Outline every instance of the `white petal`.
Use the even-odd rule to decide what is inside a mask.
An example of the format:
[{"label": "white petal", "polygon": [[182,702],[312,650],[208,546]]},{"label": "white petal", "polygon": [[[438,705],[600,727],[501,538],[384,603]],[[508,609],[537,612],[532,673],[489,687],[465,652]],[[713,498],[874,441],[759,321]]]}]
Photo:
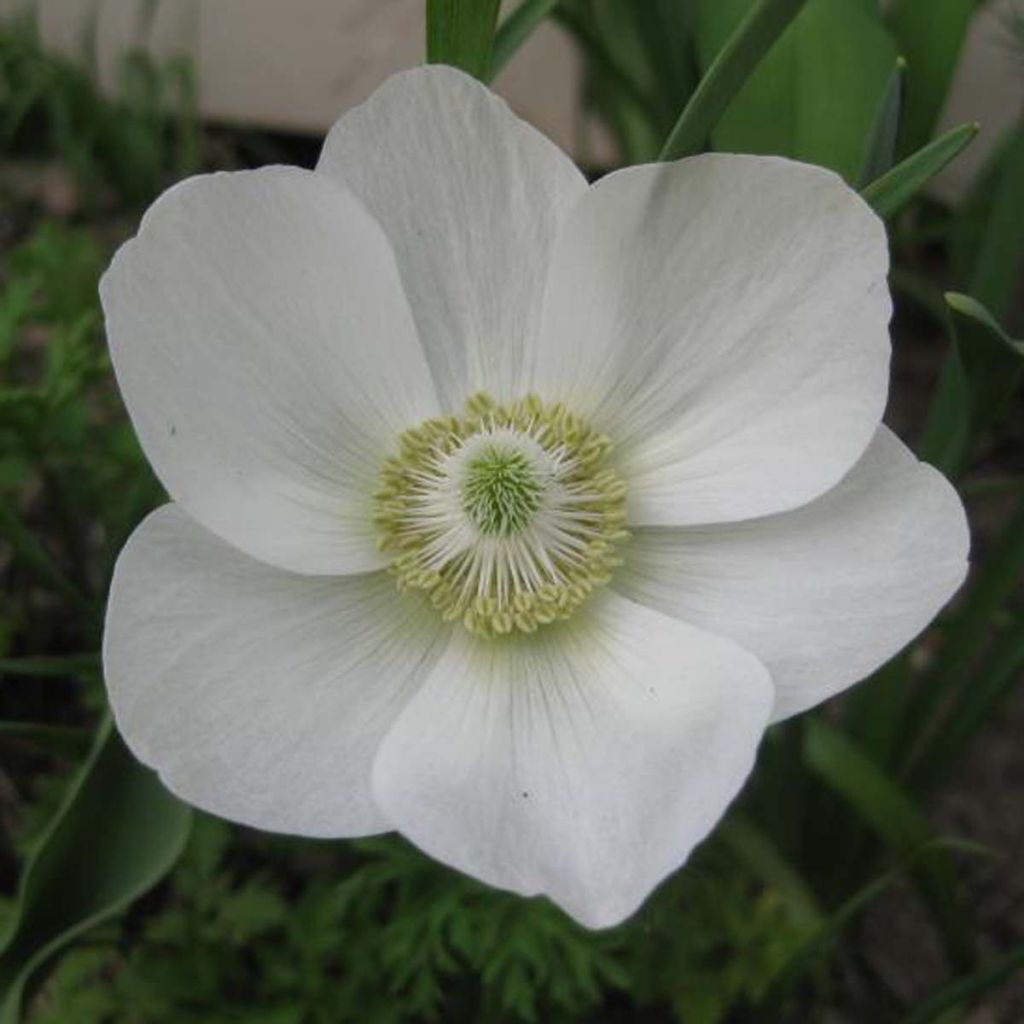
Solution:
[{"label": "white petal", "polygon": [[459,629],[423,687],[407,706],[380,748],[373,775],[374,795],[398,829],[431,855],[489,883],[526,895],[544,893],[588,927],[612,926],[635,910],[654,886],[681,863],[717,822],[749,773],[771,704],[772,690],[765,668],[735,645],[608,593],[595,597],[586,620],[509,642],[483,643]]},{"label": "white petal", "polygon": [[393,76],[367,102],[345,115],[330,132],[316,170],[344,182],[381,222],[393,247],[438,390],[447,411],[457,411],[472,391],[487,390],[501,398],[521,397],[512,390],[526,348],[535,344],[543,289],[555,233],[574,201],[586,191],[586,182],[569,158],[547,139],[511,113],[505,103],[473,79],[451,68],[433,65]]},{"label": "white petal", "polygon": [[774,720],[780,719],[815,705],[873,672],[921,631],[960,586],[966,573],[969,538],[964,510],[955,491],[937,471],[918,460],[885,428],[881,428],[864,457],[835,489],[799,510],[745,523],[702,528],[645,529],[636,532],[627,548],[627,562],[613,584],[630,597],[688,622],[736,640],[768,666],[777,692]]},{"label": "white petal", "polygon": [[393,581],[383,573],[332,578],[303,576],[282,571],[243,555],[197,525],[173,504],[152,513],[137,530],[119,558],[112,585],[104,639],[104,666],[109,695],[119,729],[136,756],[159,772],[166,785],[184,800],[220,816],[259,828],[315,836],[352,836],[390,828],[372,798],[369,785],[371,764],[382,736],[441,652],[446,631],[435,612],[397,593]]},{"label": "white petal", "polygon": [[309,573],[358,572],[381,565],[374,543],[371,498],[382,462],[400,432],[437,412],[436,398],[386,239],[370,215],[341,187],[312,172],[276,167],[189,179],[166,192],[147,212],[137,237],[122,247],[100,285],[112,355],[122,392],[146,454],[172,497],[203,525],[246,552],[281,567]]},{"label": "white petal", "polygon": [[801,505],[837,482],[865,450],[881,417],[887,391],[890,301],[886,281],[888,257],[884,226],[863,201],[830,171],[778,158],[707,154],[671,164],[630,168],[604,177],[576,207],[556,245],[540,344],[529,372],[532,388],[590,417],[613,439],[630,486],[630,519],[636,524],[673,525],[740,520]]}]

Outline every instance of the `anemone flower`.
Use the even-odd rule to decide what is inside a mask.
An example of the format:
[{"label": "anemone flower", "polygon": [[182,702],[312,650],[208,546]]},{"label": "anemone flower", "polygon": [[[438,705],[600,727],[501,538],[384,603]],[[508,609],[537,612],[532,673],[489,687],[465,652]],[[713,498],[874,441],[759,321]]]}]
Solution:
[{"label": "anemone flower", "polygon": [[765,726],[825,700],[875,669],[923,628],[963,580],[968,545],[964,513],[954,490],[881,425],[890,358],[886,236],[880,220],[837,175],[778,158],[717,154],[617,171],[590,186],[569,159],[482,86],[455,70],[433,66],[397,75],[332,128],[315,172],[285,166],[189,178],[158,198],[105,274],[101,288],[114,368],[142,447],[173,501],[146,518],[120,555],[109,601],[103,656],[113,713],[129,747],[188,803],[264,830],[338,838],[397,830],[432,856],[493,885],[526,895],[545,894],[589,927],[620,922],[711,830],[750,773]]}]

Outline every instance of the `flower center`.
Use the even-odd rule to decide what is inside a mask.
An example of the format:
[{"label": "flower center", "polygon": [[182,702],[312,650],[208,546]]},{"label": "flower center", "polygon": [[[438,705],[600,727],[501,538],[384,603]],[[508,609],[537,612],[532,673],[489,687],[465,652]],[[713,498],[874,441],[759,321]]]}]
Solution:
[{"label": "flower center", "polygon": [[488,637],[536,630],[538,626],[569,618],[620,562],[614,547],[625,538],[625,484],[605,465],[611,442],[560,404],[546,404],[534,395],[503,406],[484,394],[473,395],[462,414],[430,420],[401,435],[399,454],[384,463],[381,488],[375,496],[380,548],[394,556],[391,568],[401,589],[424,590],[447,621],[460,620],[470,631]]},{"label": "flower center", "polygon": [[522,531],[529,523],[541,505],[542,486],[528,456],[511,444],[488,442],[482,452],[467,465],[462,487],[463,507],[482,534],[507,537]]}]

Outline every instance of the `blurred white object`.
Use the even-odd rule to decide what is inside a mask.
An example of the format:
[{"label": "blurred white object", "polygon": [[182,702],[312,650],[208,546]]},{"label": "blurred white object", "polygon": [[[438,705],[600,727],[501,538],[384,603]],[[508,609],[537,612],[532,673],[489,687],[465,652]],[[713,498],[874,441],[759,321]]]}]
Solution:
[{"label": "blurred white object", "polygon": [[[128,0],[34,0],[41,34],[47,46],[78,60],[93,48],[101,84],[112,92],[117,88],[121,55],[129,49],[141,49],[158,59],[187,54],[195,63],[201,112],[210,119],[277,129],[322,133],[347,109],[364,100],[391,72],[423,62],[425,0]],[[499,77],[496,86],[520,114],[566,148],[572,146],[580,65],[572,42],[554,25],[546,24],[533,36]],[[0,14],[25,9],[26,0],[0,0]]]},{"label": "blurred white object", "polygon": [[[419,63],[423,56],[425,0],[38,0],[34,2],[46,44],[75,58],[83,57],[94,25],[95,53],[100,78],[106,89],[116,90],[120,55],[139,47],[158,59],[184,54],[196,62],[201,112],[210,119],[287,130],[324,132],[343,111],[362,101],[393,71]],[[962,194],[1024,107],[1024,55],[1009,26],[1014,15],[1024,20],[1024,0],[992,0],[976,14],[939,128],[976,119],[983,127],[973,146],[931,184],[933,193],[953,203]],[[540,28],[497,79],[496,90],[507,98],[519,114],[571,152],[577,137],[580,61],[572,40],[549,22]],[[0,13],[24,8],[27,0],[0,0]]]}]

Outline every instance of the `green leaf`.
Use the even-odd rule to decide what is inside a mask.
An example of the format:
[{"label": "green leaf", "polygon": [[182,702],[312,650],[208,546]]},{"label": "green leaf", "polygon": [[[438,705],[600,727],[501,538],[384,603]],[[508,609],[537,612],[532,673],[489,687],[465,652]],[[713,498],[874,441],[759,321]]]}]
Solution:
[{"label": "green leaf", "polygon": [[909,855],[893,869],[865,884],[839,906],[805,942],[796,949],[780,968],[764,995],[757,1003],[758,1012],[767,1014],[757,1020],[775,1020],[778,1007],[784,1004],[786,995],[826,952],[828,948],[842,933],[869,905],[903,877],[907,871],[912,871],[925,859],[954,850],[978,853],[986,852],[971,844],[943,838],[932,838]]},{"label": "green leaf", "polygon": [[991,648],[978,668],[970,674],[969,684],[959,689],[948,709],[944,711],[940,727],[936,727],[921,748],[913,779],[920,785],[931,785],[947,776],[954,769],[958,757],[989,720],[1003,701],[1019,682],[1024,668],[1024,625],[1019,624],[1008,629]]},{"label": "green leaf", "polygon": [[191,811],[169,794],[152,774],[134,761],[107,719],[98,730],[92,751],[68,790],[65,800],[25,865],[13,910],[0,939],[0,1024],[15,1024],[19,1020],[24,989],[31,976],[55,953],[98,922],[120,911],[153,885],[171,868],[183,849],[191,821]]},{"label": "green leaf", "polygon": [[[711,134],[714,150],[778,154],[828,166],[853,182],[864,165],[866,144],[898,53],[872,5],[844,0],[810,0],[762,63],[747,80]],[[698,51],[704,65],[719,61],[723,46],[745,14],[750,18],[751,0],[700,0],[698,7]],[[790,17],[798,7],[790,3]]]},{"label": "green leaf", "polygon": [[1018,291],[1024,255],[1024,196],[1024,124],[1019,124],[998,150],[978,180],[966,202],[957,213],[953,234],[953,261],[956,280],[967,282],[966,290],[998,318],[1005,319],[1011,310]]},{"label": "green leaf", "polygon": [[820,927],[824,919],[823,912],[812,890],[798,873],[787,861],[771,839],[751,821],[738,814],[734,814],[719,826],[718,835],[731,849],[736,857],[759,879],[783,897],[795,920],[811,929]]},{"label": "green leaf", "polygon": [[870,131],[865,159],[858,181],[863,187],[892,168],[894,164],[905,90],[906,61],[901,57],[897,57],[884,91]]},{"label": "green leaf", "polygon": [[0,676],[7,675],[29,677],[63,677],[96,673],[100,666],[100,659],[97,653],[48,657],[42,656],[19,658],[0,658]]},{"label": "green leaf", "polygon": [[[970,443],[970,393],[965,373],[955,341],[951,339],[948,353],[942,367],[941,373],[929,406],[927,418],[919,446],[919,456],[948,476],[955,477],[966,461]],[[952,331],[945,316],[947,330]]]},{"label": "green leaf", "polygon": [[1003,415],[1024,371],[1024,343],[1011,339],[986,309],[969,296],[951,292],[944,295],[948,313],[945,320],[951,339],[951,345],[928,415],[921,447],[922,457],[950,476],[957,476],[966,464],[975,439],[993,427]]},{"label": "green leaf", "polygon": [[979,126],[973,122],[953,129],[904,160],[862,190],[862,196],[884,220],[890,218],[902,208],[928,181],[966,148],[978,133]]},{"label": "green leaf", "polygon": [[[906,793],[846,737],[819,719],[813,718],[806,725],[804,755],[808,767],[852,806],[863,820],[893,850],[903,858],[910,857],[935,838],[923,813]],[[949,962],[956,967],[970,966],[974,958],[973,937],[958,897],[956,874],[951,860],[939,850],[920,861],[913,874],[922,897],[930,909],[942,936]]]},{"label": "green leaf", "polygon": [[539,25],[549,16],[558,0],[521,0],[517,7],[503,20],[495,35],[489,71],[489,78],[495,77]]},{"label": "green leaf", "polygon": [[984,306],[969,296],[951,292],[944,297],[950,310],[952,327],[971,398],[972,427],[976,430],[982,430],[999,419],[1006,408],[1024,370],[1024,342],[1011,339]]},{"label": "green leaf", "polygon": [[36,536],[23,524],[5,498],[0,504],[0,536],[5,537],[16,557],[35,570],[38,576],[70,603],[91,616],[95,615],[95,610],[89,601],[65,575]]},{"label": "green leaf", "polygon": [[991,960],[967,976],[955,979],[934,992],[902,1020],[899,1024],[935,1024],[940,1021],[948,1021],[947,1011],[972,1001],[994,987],[1003,983],[1024,966],[1024,945],[1018,945],[1015,949]]},{"label": "green leaf", "polygon": [[904,777],[913,779],[928,748],[938,711],[957,689],[973,685],[971,668],[988,641],[992,623],[1000,610],[1016,591],[1024,574],[1024,493],[1016,508],[978,569],[966,592],[959,612],[949,625],[941,650],[941,655],[921,681],[906,711],[903,724],[904,734],[914,741],[906,743],[900,764]]},{"label": "green leaf", "polygon": [[484,81],[489,77],[500,0],[427,0],[427,59],[429,63],[446,64],[456,67]]},{"label": "green leaf", "polygon": [[718,50],[690,99],[682,111],[665,144],[660,157],[661,161],[677,159],[701,150],[725,111],[780,36],[801,10],[807,0],[757,0]]},{"label": "green leaf", "polygon": [[11,739],[43,747],[60,754],[75,757],[83,756],[90,746],[92,737],[89,730],[72,726],[61,726],[42,723],[14,721],[0,721],[0,740]]},{"label": "green leaf", "polygon": [[888,22],[892,32],[908,61],[910,70],[908,81],[904,136],[908,153],[928,142],[944,102],[958,59],[971,16],[979,0],[937,0],[925,4],[918,0],[894,0],[888,11]]}]

